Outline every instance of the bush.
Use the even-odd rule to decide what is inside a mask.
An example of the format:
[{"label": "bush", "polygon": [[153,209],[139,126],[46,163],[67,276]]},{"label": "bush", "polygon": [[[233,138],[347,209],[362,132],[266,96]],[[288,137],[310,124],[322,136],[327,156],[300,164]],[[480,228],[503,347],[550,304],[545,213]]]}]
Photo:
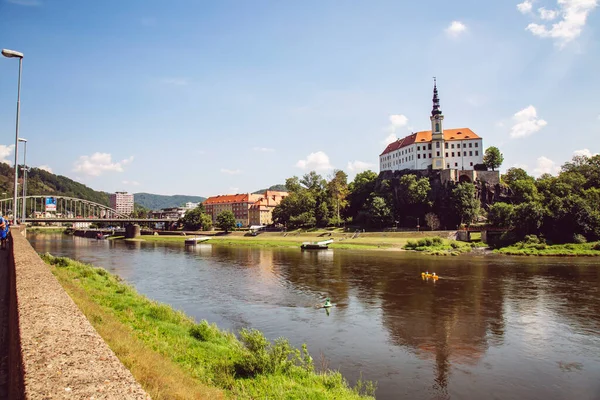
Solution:
[{"label": "bush", "polygon": [[540,242],[539,238],[535,235],[526,235],[524,238],[523,243],[527,245],[530,245],[539,244]]},{"label": "bush", "polygon": [[439,237],[433,237],[432,239],[433,245],[442,245],[443,242],[441,238]]},{"label": "bush", "polygon": [[582,244],[587,242],[587,240],[584,235],[578,234],[574,234],[573,238],[573,242],[578,244]]},{"label": "bush", "polygon": [[214,339],[219,336],[220,332],[215,324],[209,324],[206,320],[202,320],[200,323],[196,324],[190,328],[189,332],[190,336],[191,336],[200,341],[209,341]]},{"label": "bush", "polygon": [[592,250],[596,250],[600,251],[600,242],[597,243],[592,246]]},{"label": "bush", "polygon": [[450,245],[453,249],[459,249],[457,248],[461,247],[459,243],[455,242],[451,242]]},{"label": "bush", "polygon": [[406,249],[414,249],[419,246],[417,242],[412,240],[408,240],[405,246],[403,247]]}]

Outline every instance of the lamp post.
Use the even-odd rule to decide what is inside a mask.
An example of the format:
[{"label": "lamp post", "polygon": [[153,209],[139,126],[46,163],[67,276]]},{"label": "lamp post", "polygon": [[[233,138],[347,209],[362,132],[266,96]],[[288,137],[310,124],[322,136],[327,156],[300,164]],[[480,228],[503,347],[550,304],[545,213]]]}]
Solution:
[{"label": "lamp post", "polygon": [[2,51],[2,55],[8,58],[19,58],[18,92],[17,103],[16,125],[15,148],[14,176],[14,182],[13,209],[13,222],[15,225],[17,221],[16,217],[18,181],[18,158],[19,128],[20,106],[21,75],[22,71],[22,61],[24,54],[13,50],[3,49]]},{"label": "lamp post", "polygon": [[24,155],[23,168],[22,201],[22,209],[21,220],[24,224],[26,217],[26,189],[27,171],[28,171],[26,163],[27,141],[27,139],[23,138],[18,138],[18,141],[23,142],[24,142]]}]

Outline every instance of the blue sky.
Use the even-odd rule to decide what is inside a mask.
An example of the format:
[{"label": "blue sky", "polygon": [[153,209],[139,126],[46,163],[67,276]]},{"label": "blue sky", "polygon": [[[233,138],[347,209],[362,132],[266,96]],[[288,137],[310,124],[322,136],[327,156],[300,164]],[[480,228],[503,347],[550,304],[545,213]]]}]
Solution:
[{"label": "blue sky", "polygon": [[[314,169],[328,177],[334,168],[346,170],[351,177],[368,166],[378,172],[378,157],[388,140],[429,128],[433,76],[437,76],[446,128],[469,127],[484,138],[484,146],[498,146],[506,158],[502,169],[522,165],[532,174],[553,173],[575,154],[600,153],[600,42],[598,0],[468,0],[412,2],[388,1],[158,1],[0,0],[0,47],[24,52],[21,109],[21,136],[28,139],[28,163],[77,180],[97,190],[200,195],[254,191]],[[12,164],[17,72],[17,60],[1,57],[0,62],[0,159]]]}]

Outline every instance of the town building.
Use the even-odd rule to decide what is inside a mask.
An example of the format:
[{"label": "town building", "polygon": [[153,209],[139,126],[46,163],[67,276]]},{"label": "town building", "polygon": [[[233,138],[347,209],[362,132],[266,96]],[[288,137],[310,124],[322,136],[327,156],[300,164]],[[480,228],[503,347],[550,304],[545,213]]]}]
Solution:
[{"label": "town building", "polygon": [[216,223],[216,219],[219,214],[224,211],[231,211],[234,215],[238,227],[247,227],[253,225],[267,225],[272,223],[272,210],[289,194],[286,192],[266,190],[264,194],[253,194],[247,193],[243,194],[223,195],[213,196],[206,199],[203,204],[206,213],[212,217],[213,223]]},{"label": "town building", "polygon": [[133,213],[134,209],[134,195],[126,192],[116,192],[109,195],[110,207],[120,213],[129,215]]},{"label": "town building", "polygon": [[414,170],[424,170],[428,169],[439,170],[474,170],[475,165],[483,163],[483,139],[469,128],[449,129],[444,129],[443,124],[444,116],[441,111],[436,81],[434,81],[433,109],[430,116],[431,130],[417,132],[388,144],[380,156],[380,171],[395,171],[407,169]]}]

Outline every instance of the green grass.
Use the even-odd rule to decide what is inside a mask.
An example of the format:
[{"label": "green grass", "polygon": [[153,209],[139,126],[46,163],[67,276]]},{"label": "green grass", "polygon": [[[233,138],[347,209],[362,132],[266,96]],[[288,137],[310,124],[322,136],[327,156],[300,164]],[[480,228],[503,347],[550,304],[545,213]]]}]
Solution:
[{"label": "green grass", "polygon": [[425,254],[434,255],[451,255],[455,256],[464,253],[470,252],[477,247],[485,247],[485,244],[472,242],[470,243],[444,239],[437,237],[433,237],[429,238],[424,238],[417,240],[409,240],[404,247],[404,249],[422,252]]},{"label": "green grass", "polygon": [[42,256],[52,267],[52,272],[112,349],[154,399],[236,398],[241,399],[348,399],[372,398],[376,386],[369,382],[360,382],[352,389],[339,372],[331,370],[316,372],[305,345],[302,349],[293,349],[285,338],[270,342],[257,330],[241,330],[237,336],[230,332],[223,331],[205,321],[199,323],[166,305],[152,301],[136,292],[133,288],[105,270],[62,257],[54,257],[48,254]]},{"label": "green grass", "polygon": [[600,256],[600,242],[584,243],[577,244],[573,243],[564,244],[550,245],[543,243],[537,243],[519,242],[513,245],[494,250],[494,253],[500,254],[513,255],[540,256]]},{"label": "green grass", "polygon": [[42,227],[32,226],[26,228],[28,232],[43,233],[60,233],[64,232],[67,228],[61,227]]}]

